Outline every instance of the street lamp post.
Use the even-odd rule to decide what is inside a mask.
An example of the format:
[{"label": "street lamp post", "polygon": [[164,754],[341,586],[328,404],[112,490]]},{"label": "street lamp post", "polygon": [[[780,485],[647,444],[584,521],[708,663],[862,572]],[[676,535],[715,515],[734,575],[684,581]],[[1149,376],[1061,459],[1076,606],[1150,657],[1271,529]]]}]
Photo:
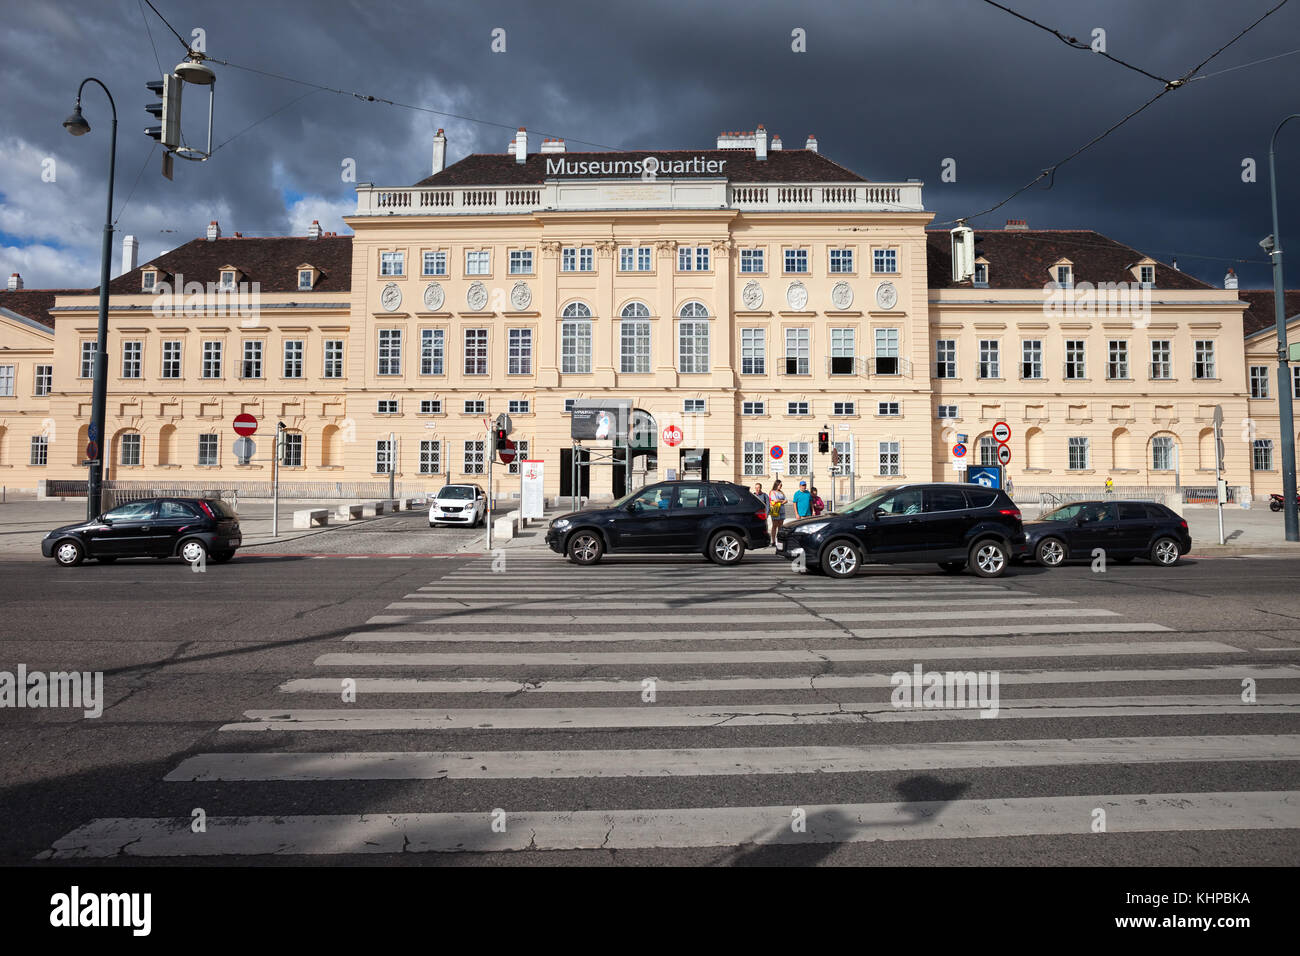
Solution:
[{"label": "street lamp post", "polygon": [[100,513],[104,454],[108,451],[106,425],[107,345],[109,282],[113,228],[112,220],[117,122],[115,103],[107,87],[97,78],[90,77],[83,80],[78,90],[74,111],[62,124],[73,136],[80,136],[90,132],[90,126],[81,113],[81,95],[85,85],[91,81],[100,86],[108,98],[113,115],[110,144],[110,160],[106,214],[102,238],[97,345],[94,370],[90,439],[96,446],[96,454],[89,458],[87,506],[87,520],[92,520]]},{"label": "street lamp post", "polygon": [[1300,118],[1298,113],[1289,115],[1279,123],[1270,141],[1269,162],[1273,233],[1271,246],[1268,250],[1272,260],[1274,282],[1276,331],[1278,347],[1279,411],[1282,451],[1282,467],[1285,539],[1289,541],[1300,541],[1300,517],[1297,512],[1296,495],[1296,465],[1292,389],[1288,364],[1288,351],[1281,239],[1279,226],[1275,163],[1275,144],[1282,127],[1291,120]]}]

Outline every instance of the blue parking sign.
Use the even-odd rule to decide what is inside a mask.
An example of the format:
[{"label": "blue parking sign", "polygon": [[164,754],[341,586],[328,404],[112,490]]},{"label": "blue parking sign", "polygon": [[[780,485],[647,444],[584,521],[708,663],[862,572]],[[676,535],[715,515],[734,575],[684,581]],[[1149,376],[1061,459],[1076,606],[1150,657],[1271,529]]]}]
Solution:
[{"label": "blue parking sign", "polygon": [[998,489],[1003,487],[1001,466],[972,466],[967,467],[967,481],[979,484],[984,487]]}]

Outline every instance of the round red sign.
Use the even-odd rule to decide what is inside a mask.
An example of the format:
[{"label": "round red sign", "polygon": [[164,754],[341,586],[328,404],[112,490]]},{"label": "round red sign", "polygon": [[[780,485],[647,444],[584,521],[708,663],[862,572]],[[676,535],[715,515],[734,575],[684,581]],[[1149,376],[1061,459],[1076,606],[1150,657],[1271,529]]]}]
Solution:
[{"label": "round red sign", "polygon": [[675,447],[681,444],[684,439],[684,434],[680,427],[673,425],[668,425],[662,431],[662,438],[665,444],[670,447]]},{"label": "round red sign", "polygon": [[255,417],[247,413],[241,413],[234,418],[233,423],[234,429],[238,435],[245,437],[250,436],[256,432],[257,428],[257,421]]},{"label": "round red sign", "polygon": [[998,421],[994,426],[992,430],[992,434],[996,441],[1001,444],[1006,444],[1011,436],[1011,431],[1008,424],[1004,421]]},{"label": "round red sign", "polygon": [[515,461],[517,454],[517,450],[513,441],[507,439],[504,446],[499,452],[499,456],[502,463],[509,465]]}]

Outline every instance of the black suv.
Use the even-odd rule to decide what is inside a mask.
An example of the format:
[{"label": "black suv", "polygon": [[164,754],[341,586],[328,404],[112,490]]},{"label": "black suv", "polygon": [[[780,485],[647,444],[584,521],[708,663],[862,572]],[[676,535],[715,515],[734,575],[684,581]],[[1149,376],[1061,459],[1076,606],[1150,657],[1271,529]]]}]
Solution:
[{"label": "black suv", "polygon": [[1158,566],[1171,566],[1191,550],[1192,544],[1187,522],[1166,506],[1155,502],[1091,500],[1065,504],[1043,514],[1040,518],[1025,525],[1026,537],[1023,555],[1034,559],[1045,567],[1057,567],[1070,558],[1090,558],[1095,548],[1103,549],[1107,559],[1126,564],[1135,557],[1145,557]]},{"label": "black suv", "polygon": [[579,565],[596,564],[605,553],[702,553],[719,565],[734,565],[741,561],[746,549],[766,547],[769,543],[764,504],[745,487],[724,481],[670,481],[647,486],[603,508],[585,510],[558,516],[550,522],[546,537],[547,546]]},{"label": "black suv", "polygon": [[834,577],[846,578],[855,574],[864,563],[914,563],[935,560],[945,572],[956,573],[968,565],[980,577],[998,577],[1004,572],[1012,554],[1023,547],[1021,512],[1003,491],[972,484],[937,483],[899,485],[879,489],[851,503],[841,512],[787,522],[777,534],[776,551],[791,559],[804,555],[808,569],[818,569]]},{"label": "black suv", "polygon": [[218,563],[230,560],[242,542],[238,514],[227,504],[217,498],[147,498],[127,503],[104,513],[92,520],[60,527],[48,533],[41,543],[43,557],[54,557],[57,564],[67,567],[79,565],[87,556],[108,564],[122,557],[148,557],[163,558],[178,555],[192,564],[209,559]]}]

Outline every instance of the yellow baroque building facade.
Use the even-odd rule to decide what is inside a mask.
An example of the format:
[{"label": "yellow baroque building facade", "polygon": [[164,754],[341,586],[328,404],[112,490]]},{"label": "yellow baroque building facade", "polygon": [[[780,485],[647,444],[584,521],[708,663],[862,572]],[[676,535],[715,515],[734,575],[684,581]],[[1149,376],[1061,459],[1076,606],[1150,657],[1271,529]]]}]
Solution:
[{"label": "yellow baroque building facade", "polygon": [[[600,498],[673,473],[752,483],[805,478],[840,497],[885,483],[955,478],[951,447],[964,434],[974,464],[997,462],[996,422],[1010,427],[1008,474],[1017,490],[1046,489],[1213,485],[1213,408],[1221,406],[1226,422],[1225,475],[1240,495],[1276,490],[1281,452],[1261,452],[1268,411],[1252,393],[1243,314],[1264,309],[1232,288],[1214,288],[1093,231],[1030,230],[1021,222],[977,232],[973,275],[954,282],[950,232],[930,229],[920,181],[872,182],[820,154],[815,138],[789,150],[762,130],[721,136],[715,149],[582,154],[549,140],[529,154],[524,130],[504,154],[475,154],[444,168],[445,138],[435,137],[432,174],[410,188],[360,184],[352,236],[225,237],[219,227],[141,266],[132,262],[110,285],[106,478],[172,487],[221,488],[268,481],[275,424],[287,428],[281,479],[305,495],[387,480],[390,468],[403,489],[426,490],[447,481],[487,483],[488,421],[507,412],[522,455],[545,462],[547,497],[572,494],[573,456],[591,456],[580,490]],[[18,488],[85,477],[98,300],[95,290],[24,290],[15,276],[0,297],[0,484]],[[609,462],[610,443],[571,439],[571,404],[589,399],[628,404],[654,437],[627,469]],[[259,419],[258,452],[244,465],[234,457],[232,419],[242,412]],[[491,481],[498,496],[518,493],[517,469],[496,465]],[[840,465],[817,447],[827,431]]]}]

